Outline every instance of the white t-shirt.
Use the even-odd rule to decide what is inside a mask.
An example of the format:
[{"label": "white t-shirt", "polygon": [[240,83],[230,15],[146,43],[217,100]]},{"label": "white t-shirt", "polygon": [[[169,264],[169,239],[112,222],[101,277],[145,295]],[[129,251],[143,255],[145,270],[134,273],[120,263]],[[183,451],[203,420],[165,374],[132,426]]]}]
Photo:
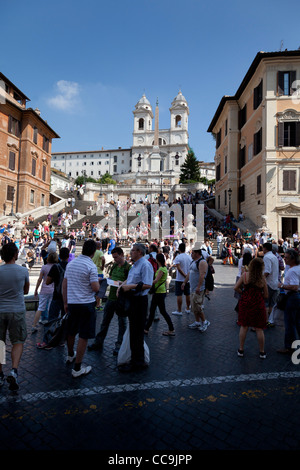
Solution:
[{"label": "white t-shirt", "polygon": [[98,273],[97,268],[90,257],[81,254],[67,265],[64,277],[67,279],[67,300],[68,304],[74,304],[91,303],[95,301],[95,293],[91,287],[91,282],[98,282]]},{"label": "white t-shirt", "polygon": [[[286,273],[284,280],[284,284],[287,285],[298,285],[298,292],[300,288],[300,265],[298,265],[288,269],[288,270]],[[285,291],[288,292],[292,292],[290,291]]]},{"label": "white t-shirt", "polygon": [[[178,255],[177,255],[173,262],[174,266],[179,264],[182,271],[186,274],[189,272],[190,265],[192,261],[192,260],[191,256],[186,253],[182,253]],[[177,269],[176,276],[176,281],[180,281],[183,282],[185,278]]]},{"label": "white t-shirt", "polygon": [[272,252],[268,252],[264,255],[263,259],[265,267],[264,270],[265,273],[269,273],[266,279],[267,284],[270,288],[274,290],[278,289],[279,264],[277,258]]}]

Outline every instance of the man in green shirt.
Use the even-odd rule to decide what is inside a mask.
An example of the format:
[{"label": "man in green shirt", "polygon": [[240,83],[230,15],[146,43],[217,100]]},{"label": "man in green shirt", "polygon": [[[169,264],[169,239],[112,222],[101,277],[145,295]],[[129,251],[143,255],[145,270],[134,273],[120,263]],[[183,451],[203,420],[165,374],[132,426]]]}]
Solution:
[{"label": "man in green shirt", "polygon": [[[102,351],[104,341],[108,331],[109,326],[115,312],[117,297],[117,287],[111,286],[110,287],[108,298],[104,308],[103,317],[99,333],[96,336],[94,343],[87,347],[89,351],[97,350]],[[111,253],[114,259],[114,263],[110,272],[110,279],[116,281],[120,281],[122,282],[126,280],[131,266],[124,258],[124,253],[121,247],[115,247]],[[118,336],[113,353],[114,355],[118,354],[127,325],[127,319],[122,317],[118,317],[119,327]]]}]

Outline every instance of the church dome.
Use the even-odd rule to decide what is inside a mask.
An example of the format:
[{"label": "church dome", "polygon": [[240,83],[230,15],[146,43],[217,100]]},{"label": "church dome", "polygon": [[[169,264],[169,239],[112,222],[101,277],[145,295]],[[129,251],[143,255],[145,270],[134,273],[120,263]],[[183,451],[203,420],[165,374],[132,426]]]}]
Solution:
[{"label": "church dome", "polygon": [[177,95],[174,99],[172,103],[172,106],[180,104],[186,105],[187,107],[187,101],[186,99],[182,94],[181,90],[180,90]]},{"label": "church dome", "polygon": [[141,108],[149,107],[151,110],[151,105],[149,101],[146,97],[144,93],[141,99],[140,99],[136,105],[136,108],[140,108],[143,107]]}]

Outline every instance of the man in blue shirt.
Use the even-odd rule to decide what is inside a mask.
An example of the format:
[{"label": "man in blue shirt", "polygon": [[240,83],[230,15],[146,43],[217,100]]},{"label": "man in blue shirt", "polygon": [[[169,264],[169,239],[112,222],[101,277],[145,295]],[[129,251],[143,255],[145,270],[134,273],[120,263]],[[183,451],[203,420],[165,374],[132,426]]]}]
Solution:
[{"label": "man in blue shirt", "polygon": [[144,369],[147,365],[144,359],[144,329],[148,307],[148,292],[152,285],[154,273],[151,263],[145,257],[146,249],[143,244],[137,243],[133,245],[130,253],[133,265],[129,272],[127,279],[121,287],[125,292],[130,291],[132,295],[131,300],[131,306],[129,316],[130,348],[131,348],[131,360],[129,364],[119,365],[119,370],[123,372],[129,372]]}]

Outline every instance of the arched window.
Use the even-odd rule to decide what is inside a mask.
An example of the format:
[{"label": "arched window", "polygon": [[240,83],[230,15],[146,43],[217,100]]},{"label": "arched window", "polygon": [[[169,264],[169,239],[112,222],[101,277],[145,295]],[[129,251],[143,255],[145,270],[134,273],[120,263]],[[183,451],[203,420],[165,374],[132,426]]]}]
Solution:
[{"label": "arched window", "polygon": [[144,129],[144,119],[142,118],[140,118],[138,122],[139,128],[140,129]]},{"label": "arched window", "polygon": [[175,126],[177,127],[181,127],[181,117],[182,116],[178,115],[175,117]]}]

